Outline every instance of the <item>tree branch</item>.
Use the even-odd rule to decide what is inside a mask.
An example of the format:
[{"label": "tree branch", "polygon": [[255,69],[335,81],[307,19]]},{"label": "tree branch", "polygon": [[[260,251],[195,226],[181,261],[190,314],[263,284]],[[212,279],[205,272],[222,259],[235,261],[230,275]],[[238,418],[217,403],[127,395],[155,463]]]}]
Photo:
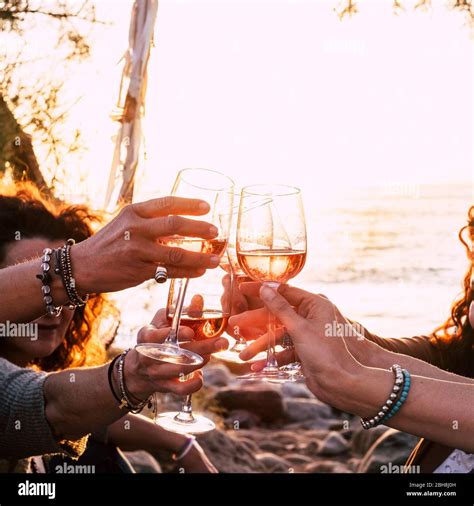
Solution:
[{"label": "tree branch", "polygon": [[0,95],[0,122],[2,129],[0,136],[0,172],[4,172],[6,167],[7,163],[13,168],[14,178],[20,180],[26,178],[31,181],[42,191],[48,194],[51,194],[42,174],[33,148],[31,136],[24,132],[10,110],[2,95]]}]

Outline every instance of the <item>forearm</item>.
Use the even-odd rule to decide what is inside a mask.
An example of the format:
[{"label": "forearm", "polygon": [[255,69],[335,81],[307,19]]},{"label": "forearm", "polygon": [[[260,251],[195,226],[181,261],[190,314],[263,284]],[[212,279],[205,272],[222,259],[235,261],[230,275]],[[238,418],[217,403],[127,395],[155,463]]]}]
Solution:
[{"label": "forearm", "polygon": [[124,415],[124,411],[119,408],[116,400],[112,395],[108,382],[107,373],[108,365],[95,368],[75,369],[50,374],[44,384],[45,414],[49,424],[57,440],[80,437],[115,421]]},{"label": "forearm", "polygon": [[[459,448],[468,452],[474,452],[474,385],[451,382],[412,374],[412,383],[407,399],[400,411],[386,424],[399,430],[432,440],[448,446]],[[336,380],[327,378],[327,384],[324,389],[328,394],[327,401],[339,408],[364,418],[374,416],[387,400],[393,385],[393,373],[388,370],[364,367],[359,367],[356,373],[344,374]]]},{"label": "forearm", "polygon": [[[0,299],[2,302],[0,305],[0,322],[4,322],[8,320],[15,322],[27,322],[32,321],[46,313],[46,309],[41,290],[41,281],[35,277],[40,271],[40,258],[5,268],[0,269]],[[54,296],[54,301],[55,305],[61,305],[67,303],[67,297],[59,276],[54,276],[51,290]]]},{"label": "forearm", "polygon": [[128,414],[110,425],[107,431],[107,441],[117,446],[126,451],[145,450],[154,453],[164,450],[173,452],[182,446],[187,437],[176,433],[166,431],[144,416]]},{"label": "forearm", "polygon": [[[44,390],[46,417],[53,431],[57,438],[70,438],[83,435],[105,427],[122,418],[127,414],[126,410],[120,408],[118,403],[111,390],[108,378],[109,363],[100,367],[76,369],[71,369],[57,373],[50,374],[45,383]],[[156,387],[148,376],[142,374],[144,367],[140,361],[138,352],[133,349],[128,352],[123,374],[127,379],[127,390],[133,396],[139,399],[146,399],[158,388],[159,380]],[[116,363],[112,375],[112,382],[115,392],[119,391],[117,365]],[[140,423],[134,420],[134,424]]]},{"label": "forearm", "polygon": [[[0,322],[10,321],[15,322],[30,322],[47,313],[41,289],[41,281],[35,277],[40,271],[40,257],[22,263],[1,269],[0,270]],[[97,285],[93,290],[89,289],[94,285],[94,273],[92,269],[88,272],[84,267],[83,251],[76,251],[75,247],[71,253],[74,267],[74,279],[79,292],[85,292],[82,287],[99,294],[101,288]],[[54,304],[58,306],[66,304],[69,300],[59,275],[52,274],[50,286]]]},{"label": "forearm", "polygon": [[457,375],[441,369],[417,358],[408,355],[387,350],[376,344],[366,339],[347,339],[348,348],[355,358],[362,364],[368,367],[386,369],[390,368],[395,363],[408,370],[413,374],[456,383],[474,384],[474,379]]}]

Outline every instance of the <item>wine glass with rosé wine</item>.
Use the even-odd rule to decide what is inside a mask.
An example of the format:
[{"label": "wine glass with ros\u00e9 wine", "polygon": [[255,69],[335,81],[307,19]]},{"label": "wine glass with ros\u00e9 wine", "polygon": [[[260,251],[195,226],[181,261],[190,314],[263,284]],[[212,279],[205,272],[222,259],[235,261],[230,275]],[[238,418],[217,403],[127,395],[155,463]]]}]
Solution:
[{"label": "wine glass with ros\u00e9 wine", "polygon": [[[238,216],[236,250],[239,265],[244,273],[253,280],[277,288],[281,283],[285,283],[299,274],[305,265],[307,250],[307,241],[305,217],[300,188],[282,185],[250,185],[242,189]],[[267,333],[268,341],[265,367],[261,370],[237,378],[252,381],[264,380],[279,383],[293,381],[293,371],[280,369],[276,360],[275,347],[275,338],[276,318],[270,312]]]}]

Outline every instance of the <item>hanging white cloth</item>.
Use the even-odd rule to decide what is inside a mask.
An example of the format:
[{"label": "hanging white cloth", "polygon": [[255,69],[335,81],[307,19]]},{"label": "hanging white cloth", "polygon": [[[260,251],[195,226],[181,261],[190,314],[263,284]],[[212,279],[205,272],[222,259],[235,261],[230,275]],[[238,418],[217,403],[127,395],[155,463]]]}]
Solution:
[{"label": "hanging white cloth", "polygon": [[158,0],[135,0],[133,5],[129,33],[129,46],[124,56],[124,67],[121,80],[117,109],[111,117],[121,124],[116,137],[115,146],[105,200],[105,209],[112,205],[132,202],[135,176],[139,161],[142,136],[142,118],[144,113],[147,84],[147,67],[152,44],[158,7]]}]

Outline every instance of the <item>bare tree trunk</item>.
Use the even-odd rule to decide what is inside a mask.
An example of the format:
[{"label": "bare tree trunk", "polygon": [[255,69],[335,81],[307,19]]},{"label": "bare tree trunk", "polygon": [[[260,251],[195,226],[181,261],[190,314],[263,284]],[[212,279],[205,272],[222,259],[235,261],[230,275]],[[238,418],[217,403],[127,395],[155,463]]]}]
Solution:
[{"label": "bare tree trunk", "polygon": [[7,161],[13,169],[13,175],[15,180],[21,180],[25,179],[34,183],[39,189],[47,194],[51,195],[51,191],[44,179],[34,152],[31,136],[24,132],[6,103],[2,95],[0,93],[0,173],[4,172]]}]

